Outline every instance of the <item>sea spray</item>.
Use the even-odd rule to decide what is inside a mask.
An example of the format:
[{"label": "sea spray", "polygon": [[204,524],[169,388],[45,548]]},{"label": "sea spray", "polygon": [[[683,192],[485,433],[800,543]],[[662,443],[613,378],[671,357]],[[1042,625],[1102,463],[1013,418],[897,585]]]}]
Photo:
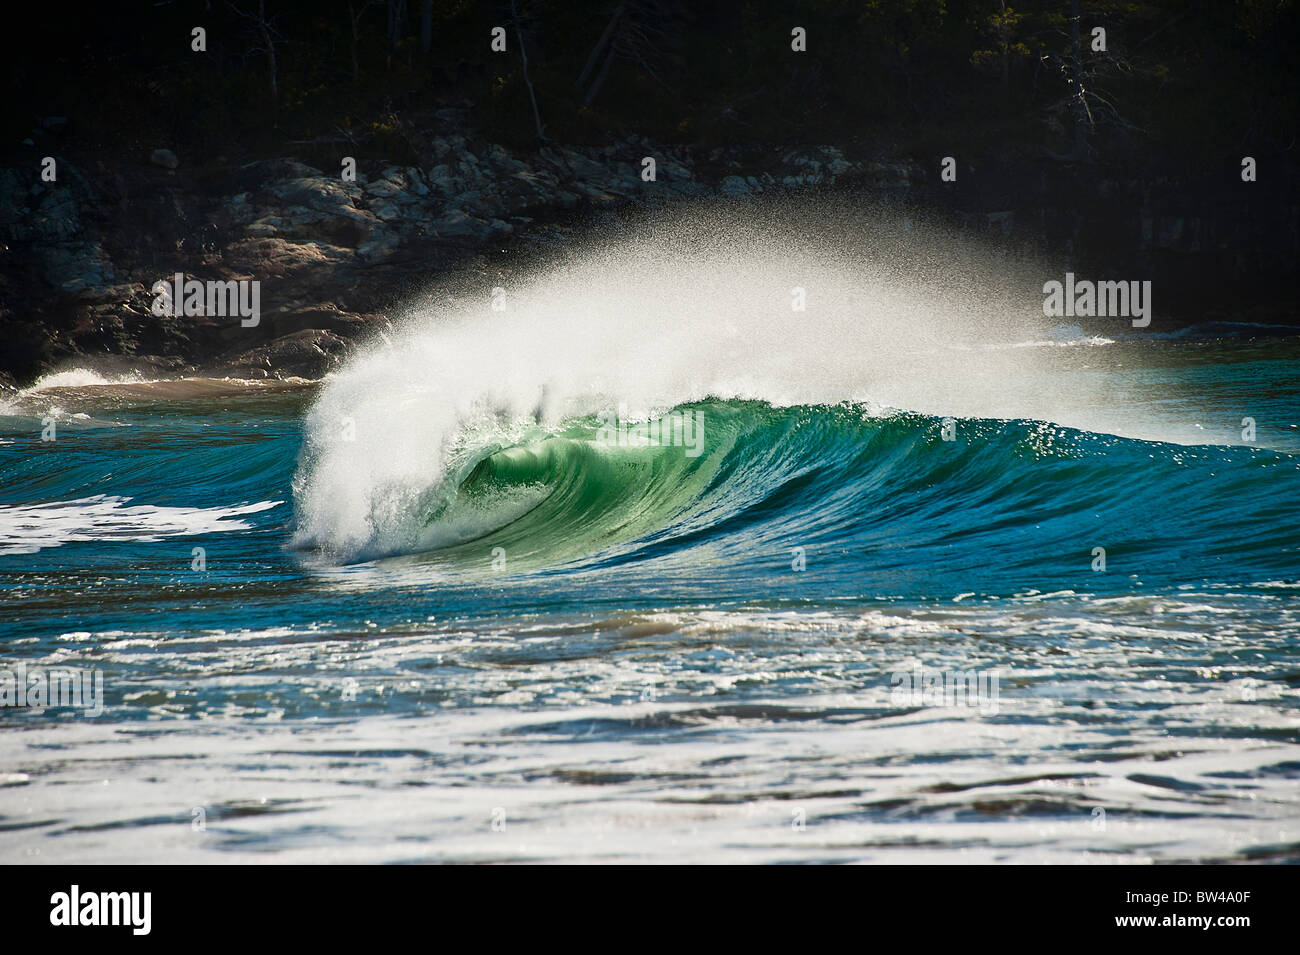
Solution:
[{"label": "sea spray", "polygon": [[[1012,344],[1052,337],[1041,307],[1042,268],[1009,264],[975,244],[904,220],[896,213],[802,204],[755,207],[716,206],[654,215],[587,238],[506,276],[463,278],[435,288],[401,320],[395,334],[364,351],[327,382],[307,418],[305,443],[295,484],[296,544],[344,561],[429,549],[439,536],[437,521],[475,466],[496,449],[553,432],[565,421],[620,405],[622,415],[644,421],[705,398],[755,398],[775,405],[857,403],[962,417],[1034,418],[1096,425],[1106,415],[1106,396],[1054,388],[1045,359]],[[336,440],[342,421],[350,421],[354,441]],[[803,311],[792,309],[792,288],[803,289]]]}]

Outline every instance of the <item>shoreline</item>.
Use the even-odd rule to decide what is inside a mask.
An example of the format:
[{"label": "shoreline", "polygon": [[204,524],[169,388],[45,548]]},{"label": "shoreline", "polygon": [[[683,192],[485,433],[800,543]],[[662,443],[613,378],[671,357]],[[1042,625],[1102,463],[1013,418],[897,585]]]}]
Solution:
[{"label": "shoreline", "polygon": [[[490,287],[502,272],[574,245],[595,247],[629,222],[677,210],[744,209],[759,220],[784,207],[862,208],[888,222],[923,222],[1014,262],[1040,261],[1041,282],[1072,271],[1087,278],[1154,281],[1158,323],[1168,330],[1218,320],[1298,325],[1294,294],[1296,235],[1287,232],[1289,171],[1243,195],[1229,180],[1168,180],[1113,166],[1034,159],[972,160],[953,182],[942,182],[937,162],[833,146],[696,148],[655,144],[633,135],[604,147],[548,145],[530,152],[476,139],[463,120],[440,115],[416,165],[397,165],[378,157],[358,161],[354,181],[289,157],[234,164],[220,156],[190,167],[172,157],[166,165],[125,154],[105,158],[57,151],[60,181],[43,185],[34,163],[9,154],[0,170],[0,257],[0,383],[21,387],[56,369],[85,365],[251,378],[320,377],[433,287],[465,276]],[[256,328],[232,320],[155,314],[154,283],[179,274],[209,282],[257,281],[263,308]],[[641,156],[657,157],[656,179],[642,178]],[[1244,246],[1225,253],[1225,241],[1245,231]]]}]

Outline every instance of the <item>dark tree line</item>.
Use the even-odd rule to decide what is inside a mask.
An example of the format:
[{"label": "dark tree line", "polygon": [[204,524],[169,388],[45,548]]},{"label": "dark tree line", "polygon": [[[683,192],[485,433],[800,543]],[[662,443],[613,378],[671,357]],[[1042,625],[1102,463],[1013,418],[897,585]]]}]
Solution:
[{"label": "dark tree line", "polygon": [[[201,156],[280,152],[295,144],[347,142],[399,153],[409,149],[409,129],[428,126],[438,108],[463,108],[483,136],[522,147],[545,140],[600,142],[633,132],[658,140],[697,144],[826,142],[916,153],[967,148],[1079,160],[1159,153],[1191,163],[1232,148],[1286,151],[1295,143],[1300,87],[1292,44],[1299,25],[1295,0],[847,0],[698,2],[687,0],[323,0],[131,0],[72,9],[24,8],[31,25],[6,31],[5,149],[13,148],[43,115],[67,115],[82,145],[110,149],[166,145]],[[791,51],[793,27],[807,30],[807,52]],[[206,30],[206,51],[191,50],[192,28]],[[496,26],[505,30],[505,52],[491,48]],[[1094,49],[1096,26],[1105,29],[1105,50]]]}]

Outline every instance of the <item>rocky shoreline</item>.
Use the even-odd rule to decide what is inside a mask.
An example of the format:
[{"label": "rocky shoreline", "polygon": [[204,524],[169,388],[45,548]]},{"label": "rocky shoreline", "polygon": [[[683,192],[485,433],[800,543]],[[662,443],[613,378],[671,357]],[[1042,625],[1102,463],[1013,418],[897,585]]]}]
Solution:
[{"label": "rocky shoreline", "polygon": [[[402,291],[450,267],[549,235],[552,241],[600,210],[720,196],[739,197],[845,185],[904,191],[925,178],[916,164],[851,161],[834,146],[772,151],[743,162],[718,149],[708,155],[646,143],[636,137],[602,148],[548,145],[525,157],[466,136],[453,115],[439,117],[445,132],[419,142],[420,164],[397,165],[356,156],[355,180],[331,171],[289,157],[228,166],[218,160],[190,166],[165,149],[154,150],[147,161],[59,158],[55,183],[41,183],[35,142],[30,166],[0,169],[0,241],[4,243],[0,290],[0,323],[6,342],[0,372],[11,386],[70,363],[139,368],[165,376],[318,377],[340,360],[354,343],[383,328]],[[155,315],[153,284],[178,272],[203,280],[259,279],[263,314],[254,329],[224,317]],[[645,156],[656,159],[654,181],[642,177]]]},{"label": "rocky shoreline", "polygon": [[[392,163],[341,143],[334,169],[319,157],[336,148],[307,145],[315,164],[294,157],[237,162],[221,157],[178,157],[165,147],[114,157],[59,148],[66,122],[50,116],[0,172],[0,385],[22,385],[51,370],[75,366],[142,371],[162,377],[316,378],[335,366],[356,343],[385,328],[389,313],[432,279],[453,269],[488,270],[494,258],[565,241],[596,218],[628,209],[721,197],[735,200],[812,191],[849,191],[914,199],[966,228],[1021,247],[1039,245],[1075,258],[1090,251],[1110,256],[1127,277],[1136,267],[1161,276],[1205,317],[1294,322],[1293,297],[1268,293],[1267,285],[1295,271],[1294,205],[1231,193],[1231,182],[1196,187],[1041,159],[1003,165],[964,163],[959,190],[913,159],[862,158],[832,146],[691,148],[650,143],[634,135],[604,147],[546,144],[525,153],[474,137],[466,110],[444,109],[405,129],[414,162]],[[257,279],[261,284],[262,317],[252,329],[233,319],[154,314],[153,284],[179,273],[202,280]],[[1215,311],[1202,285],[1217,272],[1226,291],[1255,280],[1254,313]],[[42,182],[41,157],[56,159],[56,181]],[[654,181],[642,177],[644,157],[655,159]],[[344,156],[355,157],[355,179],[344,176]],[[1052,203],[1055,195],[1070,195],[1070,207]],[[1245,255],[1252,245],[1268,255]]]}]

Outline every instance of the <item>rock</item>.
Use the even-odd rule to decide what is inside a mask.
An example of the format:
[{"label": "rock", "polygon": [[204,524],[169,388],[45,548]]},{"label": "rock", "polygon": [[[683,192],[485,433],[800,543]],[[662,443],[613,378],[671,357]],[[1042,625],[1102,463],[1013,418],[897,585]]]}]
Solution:
[{"label": "rock", "polygon": [[609,205],[617,202],[621,198],[627,198],[620,192],[611,192],[597,186],[582,182],[572,183],[572,188],[581,196],[598,205]]},{"label": "rock", "polygon": [[455,239],[471,238],[480,241],[484,241],[496,235],[508,233],[511,229],[506,223],[496,219],[489,221],[471,216],[461,210],[457,209],[432,222],[432,227],[440,238]]},{"label": "rock", "polygon": [[366,186],[364,191],[367,195],[388,198],[402,195],[406,192],[404,184],[385,176],[385,177],[371,181]]},{"label": "rock", "polygon": [[309,241],[324,241],[341,246],[357,246],[379,223],[379,218],[371,211],[357,208],[353,203],[363,195],[357,186],[324,177],[303,177],[272,183],[261,196],[259,204],[260,217],[246,228],[246,234],[257,237],[281,236]]},{"label": "rock", "polygon": [[566,190],[558,190],[554,195],[554,202],[557,207],[565,210],[576,208],[580,202],[579,196]]},{"label": "rock", "polygon": [[605,180],[608,176],[608,167],[602,164],[592,160],[573,150],[560,150],[557,159],[562,166],[572,177],[582,181],[587,181],[591,182]]},{"label": "rock", "polygon": [[245,234],[250,237],[273,237],[287,229],[288,224],[283,218],[276,216],[267,216],[247,225],[245,229]]},{"label": "rock", "polygon": [[225,256],[226,265],[241,272],[261,278],[289,277],[309,269],[313,275],[317,270],[348,263],[353,260],[352,250],[320,242],[292,242],[282,238],[243,239],[226,247]]},{"label": "rock", "polygon": [[444,193],[450,193],[454,187],[453,175],[450,166],[445,163],[439,163],[429,170],[427,177],[433,187]]},{"label": "rock", "polygon": [[224,201],[223,206],[224,210],[235,222],[247,224],[253,220],[255,216],[248,192],[241,192]]},{"label": "rock", "polygon": [[869,163],[864,168],[864,172],[867,183],[872,186],[886,188],[908,188],[911,184],[911,171],[907,165],[897,164]]},{"label": "rock", "polygon": [[320,170],[306,165],[291,158],[258,161],[243,165],[225,185],[226,190],[230,192],[249,192],[268,188],[272,184],[278,181],[293,179],[308,179],[324,177],[324,173]]},{"label": "rock", "polygon": [[87,181],[75,165],[66,161],[61,164],[59,188],[40,188],[17,170],[0,171],[0,242],[21,245],[28,260],[43,281],[61,293],[80,297],[103,290],[116,276],[113,264],[103,249],[98,231],[85,222],[82,210],[93,205],[94,197]]},{"label": "rock", "polygon": [[402,219],[404,214],[396,202],[381,199],[376,201],[371,204],[370,211],[381,220],[388,221],[396,221]]},{"label": "rock", "polygon": [[440,136],[434,136],[430,142],[430,147],[435,158],[441,160],[452,151],[452,147],[448,140]]},{"label": "rock", "polygon": [[34,208],[29,220],[33,239],[38,241],[53,242],[71,241],[82,229],[80,208],[76,195],[77,189],[56,190],[43,193]]},{"label": "rock", "polygon": [[408,167],[404,170],[410,185],[410,190],[418,196],[425,196],[429,194],[429,189],[426,183],[422,171],[415,167]]},{"label": "rock", "polygon": [[750,194],[750,187],[743,178],[735,175],[731,175],[724,178],[718,189],[722,194],[737,197],[745,196]]},{"label": "rock", "polygon": [[51,285],[64,293],[75,294],[99,290],[116,277],[108,257],[96,243],[74,242],[44,248],[39,257],[42,277]]},{"label": "rock", "polygon": [[269,191],[289,204],[317,212],[335,216],[355,217],[360,214],[353,204],[353,196],[346,185],[338,181],[323,177],[305,177],[274,184]]},{"label": "rock", "polygon": [[356,255],[363,260],[371,262],[385,258],[391,255],[400,247],[401,239],[395,232],[385,229],[374,229],[370,234],[356,249]]},{"label": "rock", "polygon": [[348,342],[335,333],[321,329],[304,329],[244,351],[218,364],[213,373],[237,377],[298,377],[312,379],[320,378],[338,363],[347,352]]},{"label": "rock", "polygon": [[153,151],[150,157],[150,162],[153,164],[169,170],[174,170],[178,168],[179,164],[179,160],[175,153],[168,149],[161,148]]},{"label": "rock", "polygon": [[686,165],[671,158],[667,158],[657,164],[660,175],[673,180],[684,181],[691,181],[694,177],[692,172]]}]

